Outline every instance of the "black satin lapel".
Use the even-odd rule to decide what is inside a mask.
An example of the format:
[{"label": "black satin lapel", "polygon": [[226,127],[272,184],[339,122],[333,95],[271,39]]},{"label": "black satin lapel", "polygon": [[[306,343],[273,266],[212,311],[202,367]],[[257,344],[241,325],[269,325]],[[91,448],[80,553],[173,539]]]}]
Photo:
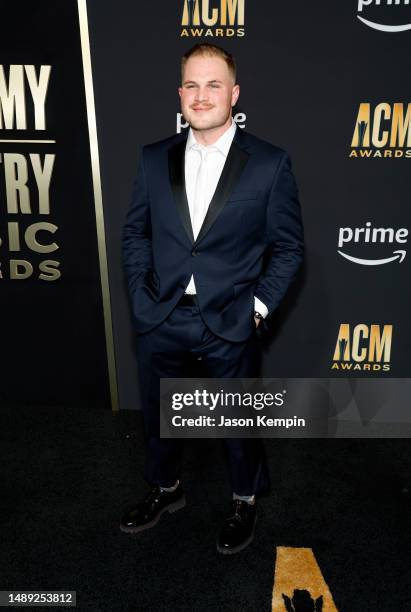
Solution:
[{"label": "black satin lapel", "polygon": [[235,185],[238,180],[250,155],[241,148],[233,141],[228,154],[222,173],[215,192],[211,201],[205,218],[195,243],[196,244],[201,240],[210,229],[223,209]]},{"label": "black satin lapel", "polygon": [[194,238],[186,193],[184,168],[185,164],[185,152],[186,140],[183,140],[175,145],[170,149],[168,154],[169,174],[170,182],[174,198],[181,221],[191,243],[194,243]]}]

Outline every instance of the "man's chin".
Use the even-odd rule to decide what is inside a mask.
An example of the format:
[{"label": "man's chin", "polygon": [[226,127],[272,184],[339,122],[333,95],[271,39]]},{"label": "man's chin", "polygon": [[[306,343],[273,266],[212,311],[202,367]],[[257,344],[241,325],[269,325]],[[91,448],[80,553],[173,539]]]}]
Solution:
[{"label": "man's chin", "polygon": [[204,120],[204,121],[194,118],[194,120],[189,120],[189,125],[190,123],[191,128],[197,131],[205,131],[210,130],[217,129],[223,125],[224,125],[224,121],[223,123],[219,122],[215,122]]},{"label": "man's chin", "polygon": [[205,120],[200,120],[196,118],[192,119],[194,120],[189,120],[189,123],[192,129],[199,131],[208,130],[212,129],[219,126],[214,122],[212,122]]}]

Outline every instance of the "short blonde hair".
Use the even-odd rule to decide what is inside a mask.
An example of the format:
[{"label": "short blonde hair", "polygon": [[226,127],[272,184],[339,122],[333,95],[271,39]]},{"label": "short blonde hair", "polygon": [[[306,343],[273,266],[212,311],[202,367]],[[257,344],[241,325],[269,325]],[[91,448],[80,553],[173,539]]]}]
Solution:
[{"label": "short blonde hair", "polygon": [[232,76],[234,83],[236,82],[236,73],[237,71],[234,57],[228,52],[219,46],[208,43],[198,43],[191,48],[182,56],[181,65],[181,72],[182,80],[185,66],[189,58],[195,56],[215,57],[219,57],[225,61]]}]

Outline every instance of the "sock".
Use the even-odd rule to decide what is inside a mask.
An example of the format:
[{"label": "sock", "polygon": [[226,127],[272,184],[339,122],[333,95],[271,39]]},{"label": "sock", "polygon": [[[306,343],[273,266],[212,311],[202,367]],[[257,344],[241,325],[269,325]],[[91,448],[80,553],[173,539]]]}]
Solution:
[{"label": "sock", "polygon": [[160,489],[163,491],[170,492],[174,492],[177,488],[179,484],[179,480],[177,480],[175,485],[171,487],[164,487],[160,486]]},{"label": "sock", "polygon": [[244,501],[251,505],[254,505],[255,501],[255,495],[247,496],[242,496],[238,495],[235,493],[233,493],[233,500],[237,499],[243,501]]}]

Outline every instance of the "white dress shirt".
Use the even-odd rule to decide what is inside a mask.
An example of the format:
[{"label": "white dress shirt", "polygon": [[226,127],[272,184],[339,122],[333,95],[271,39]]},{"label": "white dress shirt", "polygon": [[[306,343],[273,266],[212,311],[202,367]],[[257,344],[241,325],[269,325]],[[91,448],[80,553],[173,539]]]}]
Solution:
[{"label": "white dress shirt", "polygon": [[[233,119],[231,125],[213,145],[203,146],[196,141],[191,126],[188,135],[185,153],[185,181],[187,197],[194,238],[196,238],[200,230],[218,183],[237,128]],[[255,296],[255,309],[265,318],[268,313],[268,308]],[[192,275],[185,292],[189,294],[196,294],[195,282]],[[203,158],[205,165],[200,169]],[[199,183],[197,193],[197,183]],[[201,175],[199,180],[199,172]]]}]

